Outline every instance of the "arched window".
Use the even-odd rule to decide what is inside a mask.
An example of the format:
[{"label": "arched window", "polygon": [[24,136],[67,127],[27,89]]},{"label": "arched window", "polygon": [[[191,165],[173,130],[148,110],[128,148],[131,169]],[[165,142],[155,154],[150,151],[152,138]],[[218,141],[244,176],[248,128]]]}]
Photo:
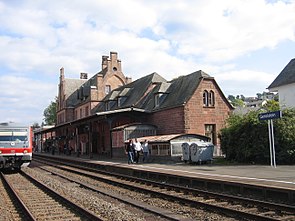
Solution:
[{"label": "arched window", "polygon": [[111,91],[111,85],[106,85],[105,88],[105,93],[106,95],[110,93]]},{"label": "arched window", "polygon": [[209,105],[210,106],[215,106],[215,99],[214,92],[211,90],[209,94],[209,103],[208,101]]},{"label": "arched window", "polygon": [[206,107],[214,107],[215,105],[215,96],[213,91],[211,89],[209,93],[207,90],[204,90],[203,95],[203,106]]},{"label": "arched window", "polygon": [[208,100],[208,91],[206,90],[204,90],[203,95],[203,106],[208,106],[209,105]]}]

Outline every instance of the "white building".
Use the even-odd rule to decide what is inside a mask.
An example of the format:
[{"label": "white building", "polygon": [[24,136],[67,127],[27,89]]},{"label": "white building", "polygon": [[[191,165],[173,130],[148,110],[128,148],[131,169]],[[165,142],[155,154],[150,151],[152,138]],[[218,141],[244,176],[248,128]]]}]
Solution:
[{"label": "white building", "polygon": [[279,103],[281,108],[295,108],[295,59],[294,57],[287,65],[270,85],[267,89],[271,92],[278,92],[279,98]]}]

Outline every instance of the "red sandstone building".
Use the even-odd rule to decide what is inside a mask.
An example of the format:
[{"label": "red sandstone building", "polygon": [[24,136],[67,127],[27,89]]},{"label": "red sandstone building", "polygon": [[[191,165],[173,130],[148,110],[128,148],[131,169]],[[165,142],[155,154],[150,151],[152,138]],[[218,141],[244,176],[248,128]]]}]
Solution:
[{"label": "red sandstone building", "polygon": [[57,108],[57,118],[56,127],[49,129],[55,132],[57,145],[61,148],[65,145],[70,147],[75,151],[80,150],[84,154],[108,155],[112,157],[119,157],[124,155],[124,141],[131,138],[156,135],[183,134],[193,134],[204,135],[211,138],[212,142],[216,146],[215,155],[220,155],[218,133],[221,128],[225,126],[225,122],[233,108],[224,95],[213,77],[201,71],[197,71],[188,75],[179,77],[169,82],[155,72],[134,81],[124,75],[121,69],[121,62],[118,58],[116,52],[111,52],[109,56],[102,56],[102,70],[89,79],[87,73],[80,73],[80,79],[66,79],[63,67],[60,71],[60,77]]}]

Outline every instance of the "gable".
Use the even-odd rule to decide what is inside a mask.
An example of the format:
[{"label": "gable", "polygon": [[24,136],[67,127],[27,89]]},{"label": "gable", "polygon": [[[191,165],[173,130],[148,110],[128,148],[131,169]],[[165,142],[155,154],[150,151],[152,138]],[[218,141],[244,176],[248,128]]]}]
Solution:
[{"label": "gable", "polygon": [[[211,92],[209,91],[213,91],[214,95],[215,103],[218,102],[217,97],[217,95],[230,110],[233,110],[234,108],[230,102],[228,100],[222,91],[217,83],[214,78],[209,78],[211,79],[206,78],[208,79],[205,79],[201,82],[202,86],[200,86],[200,90],[201,95],[199,97],[202,101],[203,104],[203,92],[206,91],[209,93]],[[203,83],[207,82],[206,83],[206,84]]]},{"label": "gable", "polygon": [[291,60],[287,65],[281,72],[277,77],[270,85],[267,89],[270,89],[281,86],[288,84],[295,83],[295,58]]}]

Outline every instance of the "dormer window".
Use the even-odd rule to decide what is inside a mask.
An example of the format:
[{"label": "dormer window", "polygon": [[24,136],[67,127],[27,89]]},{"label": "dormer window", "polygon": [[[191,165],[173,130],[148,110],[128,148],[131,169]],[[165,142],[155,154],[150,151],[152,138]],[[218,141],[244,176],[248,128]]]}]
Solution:
[{"label": "dormer window", "polygon": [[203,95],[203,106],[206,107],[214,107],[215,105],[215,95],[213,91],[211,89],[209,93],[207,90],[204,90]]},{"label": "dormer window", "polygon": [[105,111],[108,111],[115,108],[116,106],[117,101],[115,100],[109,100],[105,101]]},{"label": "dormer window", "polygon": [[106,101],[108,102],[105,102],[105,110],[108,111],[110,110],[110,101]]},{"label": "dormer window", "polygon": [[167,95],[166,93],[159,93],[155,94],[155,107],[159,107],[159,106],[163,101]]},{"label": "dormer window", "polygon": [[160,94],[156,94],[155,97],[155,107],[158,107],[160,103]]},{"label": "dormer window", "polygon": [[127,98],[126,96],[121,96],[117,98],[117,106],[120,107],[121,107]]},{"label": "dormer window", "polygon": [[122,97],[118,97],[117,100],[117,106],[120,107],[121,107],[122,103]]}]

